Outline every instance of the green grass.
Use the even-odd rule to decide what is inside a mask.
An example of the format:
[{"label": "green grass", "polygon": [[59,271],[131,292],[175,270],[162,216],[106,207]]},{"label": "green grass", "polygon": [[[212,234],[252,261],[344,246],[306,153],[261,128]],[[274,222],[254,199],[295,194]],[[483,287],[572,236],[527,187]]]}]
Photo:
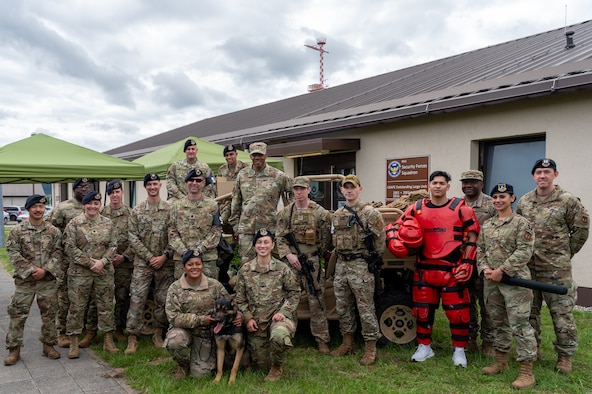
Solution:
[{"label": "green grass", "polygon": [[[496,376],[486,376],[480,370],[493,361],[478,354],[468,354],[468,365],[466,369],[453,367],[451,359],[452,353],[448,323],[441,309],[437,313],[432,345],[437,356],[422,363],[409,362],[416,346],[392,346],[378,350],[378,359],[374,366],[364,367],[357,364],[364,350],[360,336],[355,339],[358,347],[355,355],[337,358],[318,354],[306,321],[300,322],[295,344],[284,367],[284,375],[280,381],[273,383],[263,383],[267,371],[239,371],[236,386],[227,386],[229,371],[225,371],[222,383],[218,386],[212,383],[213,378],[201,379],[188,378],[178,381],[171,377],[177,367],[165,349],[153,349],[151,338],[142,338],[138,352],[130,356],[124,355],[125,343],[117,343],[120,353],[114,355],[103,352],[100,343],[91,346],[95,353],[123,375],[130,386],[142,393],[339,393],[512,393],[511,382],[517,377],[519,364],[511,360],[510,370]],[[524,392],[549,393],[592,393],[592,375],[589,370],[592,363],[592,312],[575,312],[579,333],[579,349],[574,358],[574,374],[564,375],[554,371],[556,357],[552,343],[554,336],[548,310],[543,308],[543,360],[535,362],[534,369],[537,385]],[[332,335],[331,349],[339,344],[338,325],[333,321],[330,326]],[[5,251],[0,249],[0,260],[6,260]]]}]

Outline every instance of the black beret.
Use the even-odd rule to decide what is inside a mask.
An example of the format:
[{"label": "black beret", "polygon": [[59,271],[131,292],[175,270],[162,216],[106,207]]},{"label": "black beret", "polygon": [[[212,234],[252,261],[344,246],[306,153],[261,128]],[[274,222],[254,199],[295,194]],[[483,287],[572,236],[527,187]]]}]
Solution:
[{"label": "black beret", "polygon": [[90,182],[88,178],[84,177],[83,178],[79,178],[74,181],[72,187],[74,189],[75,189],[83,183],[88,183]]},{"label": "black beret", "polygon": [[37,194],[33,194],[27,198],[25,205],[25,209],[27,209],[27,210],[34,205],[38,203],[46,204],[47,201],[45,196]]},{"label": "black beret", "polygon": [[225,155],[229,152],[236,152],[237,150],[235,146],[233,145],[229,145],[225,146],[223,151],[223,155]]},{"label": "black beret", "polygon": [[87,204],[94,200],[98,200],[100,202],[102,197],[101,194],[93,190],[89,192],[83,197],[82,202],[83,205]]},{"label": "black beret", "polygon": [[186,151],[189,146],[195,146],[197,145],[195,140],[191,139],[187,139],[184,145],[184,152]]},{"label": "black beret", "polygon": [[202,254],[198,251],[200,250],[188,250],[184,252],[182,258],[182,264],[185,265],[188,260],[192,258],[198,258],[202,259]]},{"label": "black beret", "polygon": [[143,181],[143,185],[146,186],[148,182],[153,181],[160,181],[160,178],[158,174],[153,173],[149,173],[147,174],[146,174]]},{"label": "black beret", "polygon": [[260,238],[267,236],[271,237],[272,241],[276,240],[275,239],[275,237],[274,233],[269,230],[265,228],[260,228],[255,234],[252,241],[252,245],[254,246],[257,240]]},{"label": "black beret", "polygon": [[109,195],[116,189],[122,189],[122,184],[120,180],[113,180],[109,182],[106,187],[106,191],[107,195]]},{"label": "black beret", "polygon": [[508,193],[511,195],[515,194],[514,193],[513,186],[509,184],[501,183],[496,184],[489,195],[492,196],[495,194]]},{"label": "black beret", "polygon": [[552,168],[556,172],[557,168],[555,161],[551,159],[545,158],[536,161],[532,169],[532,175],[534,175],[535,170],[538,168]]},{"label": "black beret", "polygon": [[186,182],[193,178],[199,177],[203,177],[205,176],[201,169],[191,169],[187,174],[185,178],[185,182]]}]

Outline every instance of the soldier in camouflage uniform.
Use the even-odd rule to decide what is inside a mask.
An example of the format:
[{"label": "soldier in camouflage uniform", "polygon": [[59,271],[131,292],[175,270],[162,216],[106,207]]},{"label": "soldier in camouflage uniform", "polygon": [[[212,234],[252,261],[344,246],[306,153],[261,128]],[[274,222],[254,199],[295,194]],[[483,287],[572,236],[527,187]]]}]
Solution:
[{"label": "soldier in camouflage uniform", "polygon": [[[73,198],[69,199],[58,204],[51,212],[47,220],[60,229],[63,235],[66,226],[72,219],[83,212],[83,206],[81,202],[84,196],[93,189],[92,181],[87,178],[79,178],[72,183],[73,193]],[[64,255],[61,268],[64,273],[64,280],[59,284],[58,295],[57,329],[59,333],[58,340],[58,346],[65,348],[70,346],[69,340],[66,334],[66,324],[68,311],[70,302],[68,296],[68,278],[66,273],[69,266],[68,256]]]},{"label": "soldier in camouflage uniform", "polygon": [[101,203],[101,195],[95,191],[91,191],[83,197],[84,212],[70,221],[66,227],[64,234],[64,252],[68,255],[70,263],[67,273],[69,280],[68,286],[70,302],[67,321],[67,333],[70,339],[69,358],[79,358],[78,335],[82,333],[84,322],[85,313],[91,294],[95,295],[98,320],[98,327],[104,334],[103,350],[112,353],[119,352],[113,341],[113,334],[115,327],[113,312],[113,300],[114,296],[113,259],[117,246],[117,232],[111,220],[99,214]]},{"label": "soldier in camouflage uniform", "polygon": [[[233,145],[224,146],[223,154],[227,162],[219,167],[217,175],[218,178],[224,178],[228,181],[235,181],[240,170],[249,167],[250,164],[237,160],[237,148]],[[220,205],[221,216],[224,224],[227,224],[231,211],[231,205],[229,200]],[[230,233],[232,233],[231,226],[229,226]]]},{"label": "soldier in camouflage uniform", "polygon": [[113,260],[113,265],[115,269],[114,275],[115,307],[114,311],[116,328],[115,337],[118,341],[125,341],[125,336],[123,330],[125,329],[130,300],[130,289],[133,267],[133,252],[128,240],[128,222],[131,210],[128,206],[123,203],[123,198],[124,192],[121,180],[111,180],[106,187],[106,192],[109,197],[110,203],[101,209],[101,215],[110,218],[117,230],[118,237],[117,244],[117,250]]},{"label": "soldier in camouflage uniform", "polygon": [[249,150],[252,161],[252,166],[241,170],[237,177],[232,197],[230,223],[233,227],[235,237],[238,236],[239,242],[239,252],[243,264],[256,256],[251,244],[254,235],[259,228],[266,228],[272,231],[276,230],[276,214],[279,201],[282,196],[286,196],[289,202],[293,202],[292,184],[290,178],[281,171],[266,164],[267,152],[267,144],[260,142],[250,144]]},{"label": "soldier in camouflage uniform", "polygon": [[[493,345],[493,327],[485,306],[484,293],[484,281],[482,276],[478,276],[475,269],[473,275],[467,282],[470,296],[470,311],[469,334],[470,338],[466,349],[470,351],[475,351],[479,350],[477,339],[480,330],[482,344],[481,350],[486,356],[493,357],[495,356]],[[483,188],[483,172],[476,170],[470,170],[462,173],[460,179],[464,196],[465,204],[473,209],[480,225],[481,225],[488,219],[496,215],[496,211],[492,203],[492,198],[482,192]],[[479,313],[481,316],[481,324],[479,324]]]},{"label": "soldier in camouflage uniform", "polygon": [[128,335],[128,344],[124,354],[134,354],[138,347],[138,337],[142,332],[144,313],[144,309],[152,281],[154,280],[154,328],[153,343],[156,348],[161,348],[163,344],[163,331],[168,325],[164,308],[168,288],[174,281],[174,266],[172,260],[172,251],[168,246],[168,231],[167,224],[170,208],[170,204],[160,198],[160,191],[162,184],[157,174],[147,174],[144,178],[144,186],[148,195],[147,200],[137,205],[132,211],[129,218],[129,242],[134,254],[134,266],[132,276],[130,305],[127,317],[126,327]]},{"label": "soldier in camouflage uniform", "polygon": [[500,283],[503,275],[525,279],[532,278],[527,265],[533,253],[534,239],[534,231],[529,221],[523,217],[512,212],[512,203],[516,200],[511,184],[496,184],[491,193],[498,215],[487,220],[481,228],[477,246],[477,266],[479,274],[485,277],[484,288],[487,308],[494,328],[494,342],[496,362],[482,369],[486,375],[495,375],[509,368],[508,360],[512,345],[512,335],[516,340],[516,359],[521,364],[519,377],[511,384],[513,388],[522,389],[536,384],[531,365],[536,358],[537,345],[534,330],[528,321],[533,294],[531,289]]},{"label": "soldier in camouflage uniform", "polygon": [[217,203],[212,199],[206,197],[202,192],[206,182],[204,173],[200,170],[191,169],[186,175],[185,180],[187,185],[188,195],[171,203],[168,221],[169,241],[170,247],[174,250],[175,278],[180,278],[184,271],[181,261],[183,253],[188,250],[199,250],[202,255],[205,276],[218,279],[218,269],[216,264],[218,255],[217,249],[222,233],[222,223]]},{"label": "soldier in camouflage uniform", "polygon": [[207,163],[198,160],[197,155],[198,150],[196,141],[192,139],[188,139],[184,145],[184,152],[187,158],[177,161],[170,166],[167,172],[166,179],[166,184],[168,199],[171,202],[184,197],[188,193],[184,180],[188,172],[192,169],[199,169],[206,175],[207,183],[203,191],[204,195],[213,199],[217,197],[217,190],[213,173]]},{"label": "soldier in camouflage uniform", "polygon": [[[376,251],[381,256],[385,249],[385,226],[380,212],[367,203],[361,202],[360,195],[362,187],[357,176],[350,174],[342,180],[340,189],[346,200],[346,205],[338,209],[332,216],[333,242],[337,256],[337,261],[335,271],[334,288],[336,301],[336,309],[339,317],[340,329],[343,339],[342,344],[330,354],[334,356],[341,356],[353,353],[355,348],[354,341],[354,334],[357,326],[355,310],[358,309],[365,343],[365,352],[359,364],[363,365],[373,365],[376,358],[376,341],[381,337],[376,316],[374,297],[375,285],[375,275],[369,272],[367,262],[362,256],[369,253],[361,239],[368,230],[372,235]],[[362,222],[363,227],[358,223],[358,219]]]},{"label": "soldier in camouflage uniform", "polygon": [[256,258],[244,264],[238,271],[235,300],[239,309],[243,314],[248,333],[247,341],[252,360],[257,368],[266,369],[272,366],[264,381],[272,382],[279,380],[283,372],[282,367],[292,346],[292,340],[296,330],[297,319],[296,312],[300,297],[300,287],[292,271],[286,264],[272,257],[271,253],[274,247],[274,233],[263,228],[257,231],[252,241],[257,254]]},{"label": "soldier in camouflage uniform", "polygon": [[278,231],[277,246],[280,258],[284,259],[292,269],[301,287],[301,291],[308,292],[308,283],[302,272],[296,249],[283,237],[288,233],[293,232],[301,253],[306,255],[307,260],[312,261],[314,265],[314,272],[311,272],[314,287],[318,296],[308,293],[308,303],[311,315],[310,322],[311,331],[317,342],[319,351],[323,354],[330,354],[328,344],[330,340],[324,296],[325,274],[319,263],[319,256],[323,255],[329,248],[331,240],[331,214],[321,206],[309,199],[310,187],[310,181],[308,177],[300,176],[295,178],[293,183],[295,202],[290,204],[278,213],[277,224]]},{"label": "soldier in camouflage uniform", "polygon": [[567,286],[569,292],[565,295],[561,295],[538,291],[534,291],[534,299],[530,319],[531,324],[535,330],[539,349],[541,342],[541,326],[540,317],[542,301],[544,299],[552,317],[556,336],[555,350],[558,354],[556,370],[568,374],[572,372],[572,357],[576,351],[578,340],[577,330],[573,315],[577,288],[572,276],[571,258],[580,250],[588,238],[589,230],[589,214],[577,197],[554,184],[554,180],[558,175],[556,164],[553,160],[545,158],[537,161],[531,171],[536,186],[535,190],[527,193],[518,201],[517,212],[531,221],[535,231],[534,253],[529,265],[533,279],[541,282]]},{"label": "soldier in camouflage uniform", "polygon": [[10,231],[6,245],[7,254],[14,269],[13,277],[15,282],[15,290],[7,309],[10,320],[6,338],[6,347],[10,351],[4,361],[4,365],[14,365],[20,358],[20,349],[23,345],[23,330],[33,301],[37,296],[37,303],[40,311],[42,324],[39,338],[43,345],[42,354],[51,359],[58,359],[61,355],[53,348],[57,341],[55,322],[57,307],[57,297],[58,281],[63,280],[63,272],[61,268],[62,254],[62,235],[58,228],[43,220],[46,200],[44,196],[35,194],[27,198],[25,207],[29,212],[29,220],[19,224]]},{"label": "soldier in camouflage uniform", "polygon": [[[182,257],[184,272],[181,277],[170,286],[166,300],[166,314],[170,324],[165,341],[165,346],[170,352],[178,367],[175,378],[181,378],[190,373],[191,376],[198,378],[211,375],[216,367],[216,354],[212,330],[212,325],[216,322],[211,313],[218,298],[229,298],[229,294],[222,284],[216,280],[208,277],[203,271],[204,267],[200,252],[196,250],[187,250]],[[237,325],[242,325],[242,318]]]}]

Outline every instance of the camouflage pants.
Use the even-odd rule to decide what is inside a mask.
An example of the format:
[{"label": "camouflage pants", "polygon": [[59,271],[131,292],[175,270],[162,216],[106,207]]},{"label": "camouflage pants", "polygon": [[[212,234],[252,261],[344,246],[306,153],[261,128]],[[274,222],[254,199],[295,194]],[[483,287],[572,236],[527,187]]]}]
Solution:
[{"label": "camouflage pants", "polygon": [[[317,342],[323,342],[328,343],[330,339],[328,323],[325,311],[326,309],[324,296],[325,280],[325,274],[318,261],[318,257],[310,257],[314,264],[315,271],[311,273],[314,287],[317,290],[318,298],[308,292],[308,282],[304,274],[291,267],[300,285],[301,290],[307,294],[308,303],[311,316],[310,317],[310,329]],[[287,265],[291,266],[288,262]]]},{"label": "camouflage pants", "polygon": [[[470,296],[470,310],[469,333],[470,338],[476,340],[479,334],[480,334],[482,342],[494,342],[493,326],[485,304],[484,287],[484,278],[475,274],[467,283]],[[479,315],[481,315],[481,320],[479,323]]]},{"label": "camouflage pants", "polygon": [[197,378],[211,376],[216,368],[216,354],[214,342],[212,335],[205,334],[202,336],[192,335],[191,331],[186,329],[174,327],[167,332],[164,345],[169,351],[173,359],[177,364],[190,367],[190,375]]},{"label": "camouflage pants", "polygon": [[98,276],[69,276],[69,290],[70,306],[67,321],[67,335],[74,335],[81,334],[83,329],[86,310],[93,292],[95,295],[98,319],[98,328],[105,333],[110,332],[115,330],[115,325],[113,313],[114,295],[114,282],[112,273]]},{"label": "camouflage pants", "polygon": [[293,347],[292,339],[296,331],[296,323],[286,317],[283,321],[272,321],[266,330],[260,326],[259,330],[253,333],[249,332],[247,338],[247,344],[251,357],[253,365],[259,369],[266,370],[270,369],[272,364],[282,366],[287,358],[289,350]]},{"label": "camouflage pants", "polygon": [[[68,275],[64,275],[63,280],[60,284],[58,288],[58,309],[56,319],[56,325],[57,330],[61,333],[65,333],[66,329],[67,317],[70,303],[68,293]],[[64,273],[66,273],[68,269],[69,263],[67,262],[62,262],[61,267]]]},{"label": "camouflage pants", "polygon": [[[219,270],[217,266],[217,260],[203,260],[203,272],[207,277],[217,279],[218,277]],[[185,270],[181,260],[175,260],[174,263],[174,276],[175,280],[181,278],[185,272]]]},{"label": "camouflage pants", "polygon": [[553,323],[556,339],[554,342],[555,351],[561,355],[573,356],[575,354],[578,342],[578,333],[573,314],[573,310],[576,302],[576,296],[577,286],[573,280],[571,271],[550,271],[536,272],[531,270],[532,279],[540,282],[566,286],[568,290],[567,295],[561,295],[533,290],[534,298],[531,309],[530,322],[535,331],[538,346],[540,346],[542,341],[541,330],[541,311],[543,298],[549,309]]},{"label": "camouflage pants", "polygon": [[55,344],[57,340],[55,321],[57,309],[57,292],[58,286],[56,280],[45,280],[37,281],[30,277],[24,280],[17,278],[15,280],[15,291],[7,308],[7,310],[10,320],[6,338],[6,347],[9,348],[19,346],[23,346],[23,335],[25,323],[34,299],[36,297],[42,320],[41,331],[39,339],[42,343]]},{"label": "camouflage pants", "polygon": [[359,259],[349,261],[345,261],[338,259],[335,270],[334,289],[336,301],[336,309],[339,319],[341,334],[351,334],[355,333],[357,327],[356,320],[356,305],[360,316],[362,334],[365,341],[377,341],[380,337],[380,333],[377,320],[374,301],[374,290],[375,282],[373,274],[368,271],[368,266],[365,260]]},{"label": "camouflage pants", "polygon": [[517,361],[534,361],[537,356],[537,345],[535,337],[535,332],[528,320],[533,297],[532,290],[525,288],[490,281],[486,280],[484,285],[486,305],[492,322],[494,327],[494,345],[496,350],[505,353],[510,353],[512,346],[512,336],[516,341],[516,345]]},{"label": "camouflage pants", "polygon": [[239,241],[238,252],[241,259],[241,265],[255,258],[256,254],[254,247],[252,245],[252,241],[255,234],[239,234]]},{"label": "camouflage pants", "polygon": [[115,296],[115,307],[114,311],[116,328],[121,329],[126,328],[127,315],[130,303],[130,290],[133,268],[134,267],[121,267],[115,268],[114,277],[114,284],[115,288],[114,292]]},{"label": "camouflage pants", "polygon": [[169,263],[165,263],[158,271],[148,266],[134,266],[131,282],[130,290],[131,292],[130,305],[127,317],[126,329],[130,335],[140,335],[142,330],[144,315],[144,309],[153,278],[155,284],[153,295],[155,306],[154,312],[155,324],[161,328],[166,328],[168,324],[165,312],[166,295],[169,287],[174,281],[174,266]]}]

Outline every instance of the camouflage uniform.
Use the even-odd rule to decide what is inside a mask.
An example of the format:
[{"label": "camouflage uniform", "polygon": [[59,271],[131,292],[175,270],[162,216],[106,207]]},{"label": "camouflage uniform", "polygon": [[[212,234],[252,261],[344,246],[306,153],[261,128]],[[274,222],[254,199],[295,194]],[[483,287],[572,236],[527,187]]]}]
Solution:
[{"label": "camouflage uniform", "polygon": [[[237,160],[236,165],[233,169],[229,168],[227,162],[219,167],[217,177],[225,177],[227,181],[235,181],[239,172],[244,168],[250,167],[250,165],[239,160]],[[224,202],[220,207],[221,215],[223,223],[227,223],[231,213],[231,202]]]},{"label": "camouflage uniform", "polygon": [[167,224],[170,207],[170,203],[161,200],[158,204],[153,206],[145,201],[136,206],[131,212],[129,219],[129,242],[134,252],[134,266],[132,275],[130,307],[128,312],[126,327],[128,334],[139,336],[142,332],[144,313],[144,308],[153,279],[154,279],[154,289],[153,296],[155,305],[154,312],[154,325],[159,328],[166,328],[167,324],[166,315],[164,309],[168,287],[174,282],[174,265],[169,258],[160,269],[156,270],[149,265],[150,258],[160,256],[166,252],[171,253],[167,250],[168,244],[168,235]]},{"label": "camouflage uniform", "polygon": [[243,264],[255,257],[255,252],[252,246],[252,238],[259,228],[266,228],[275,233],[277,207],[282,194],[287,193],[289,202],[293,202],[292,183],[290,178],[281,171],[267,165],[262,171],[257,172],[251,166],[240,171],[238,175],[232,197],[230,223],[233,227],[234,232],[239,234],[239,252]]},{"label": "camouflage uniform", "polygon": [[[83,212],[83,206],[81,202],[73,198],[58,204],[51,212],[47,220],[60,229],[63,235],[67,224],[75,217]],[[64,278],[59,285],[58,292],[57,330],[61,333],[65,333],[68,312],[70,303],[68,293],[68,279],[67,272],[69,265],[68,255],[64,255],[62,261],[61,268],[64,273]]]},{"label": "camouflage uniform", "polygon": [[[64,274],[61,268],[62,256],[62,235],[58,228],[45,221],[39,226],[33,226],[27,220],[16,226],[10,231],[6,244],[7,253],[14,270],[15,290],[7,309],[10,321],[6,337],[6,348],[23,347],[23,333],[25,323],[35,296],[40,310],[42,324],[39,339],[44,344],[54,345],[57,341],[55,321],[57,310],[57,296],[58,282],[63,279]],[[46,269],[46,276],[40,280],[35,280],[31,274],[36,267]]]},{"label": "camouflage uniform", "polygon": [[334,287],[336,302],[336,308],[339,318],[341,334],[353,334],[356,330],[356,305],[359,313],[362,329],[362,334],[366,342],[379,340],[380,336],[374,301],[375,279],[373,274],[369,272],[367,261],[361,256],[368,253],[362,239],[365,229],[369,230],[374,236],[374,241],[376,252],[380,255],[385,251],[385,239],[384,222],[380,213],[370,205],[360,202],[351,207],[357,214],[366,228],[360,228],[359,224],[353,219],[353,215],[343,207],[339,208],[332,216],[333,235],[333,244],[337,253],[337,260],[335,272]]},{"label": "camouflage uniform", "polygon": [[[300,250],[314,263],[314,272],[311,272],[313,279],[313,285],[318,293],[318,300],[313,294],[308,294],[308,302],[311,315],[310,324],[311,332],[318,342],[326,343],[330,341],[324,296],[325,274],[319,263],[319,256],[328,250],[331,240],[331,217],[329,212],[313,201],[309,201],[308,207],[304,209],[297,209],[294,202],[290,204],[278,213],[277,222],[278,229],[276,241],[280,259],[291,253],[297,254],[296,250],[283,236],[293,231]],[[295,275],[300,285],[301,291],[308,292],[307,282],[305,276],[287,263]]]},{"label": "camouflage uniform", "polygon": [[[254,318],[258,326],[257,332],[249,332],[247,337],[248,345],[252,360],[256,367],[262,369],[269,369],[272,364],[280,366],[284,364],[289,350],[292,346],[292,339],[295,333],[297,321],[296,312],[300,297],[300,287],[290,268],[279,260],[272,258],[268,266],[264,267],[259,266],[256,258],[242,265],[238,273],[235,300],[239,309],[243,314],[243,321],[247,323]],[[273,321],[272,317],[278,312],[284,315],[285,319],[281,321]]]},{"label": "camouflage uniform", "polygon": [[[472,277],[467,283],[470,295],[470,311],[469,334],[470,338],[476,340],[480,330],[481,340],[486,343],[494,343],[493,327],[492,322],[488,315],[487,309],[485,305],[484,288],[484,278],[478,275],[475,271]],[[465,204],[473,209],[480,225],[484,224],[486,220],[497,215],[497,212],[494,207],[490,196],[480,192],[479,197],[473,201],[469,201],[465,199]],[[479,312],[481,315],[481,325],[479,325]],[[479,311],[476,305],[479,304]]]},{"label": "camouflage uniform", "polygon": [[[95,295],[98,320],[98,328],[105,333],[115,331],[115,323],[113,314],[114,284],[114,269],[112,264],[117,246],[117,232],[111,220],[100,215],[95,219],[90,219],[83,213],[70,221],[66,227],[64,234],[64,251],[68,255],[70,263],[67,273],[69,280],[69,292],[70,306],[67,321],[67,335],[76,335],[81,333],[84,325],[85,313],[91,294]],[[90,270],[93,265],[91,258],[103,260],[105,275],[100,275]]]},{"label": "camouflage uniform", "polygon": [[[535,361],[537,352],[537,346],[534,330],[528,321],[533,294],[531,289],[485,280],[484,286],[486,306],[494,329],[494,345],[496,350],[503,353],[509,353],[512,346],[512,335],[516,340],[516,361]],[[477,267],[480,275],[486,268],[494,270],[501,267],[502,271],[509,276],[525,279],[531,279],[530,272],[527,265],[532,255],[535,240],[534,231],[529,221],[520,215],[514,214],[501,220],[497,216],[486,221],[482,226],[478,241]]]},{"label": "camouflage uniform", "polygon": [[202,274],[201,282],[195,285],[189,284],[184,275],[170,286],[166,299],[166,314],[170,324],[165,341],[165,346],[169,351],[176,362],[182,366],[190,366],[190,375],[197,378],[211,375],[216,367],[216,354],[212,331],[212,327],[206,323],[206,316],[211,314],[216,300],[222,297],[229,298],[229,294],[221,283]]},{"label": "camouflage uniform", "polygon": [[555,349],[559,355],[574,356],[577,346],[578,339],[576,326],[573,316],[577,287],[572,277],[571,258],[581,249],[588,237],[589,231],[589,214],[577,197],[555,185],[555,189],[551,194],[541,197],[537,196],[536,189],[524,195],[520,200],[517,207],[517,212],[531,221],[535,232],[534,254],[529,263],[532,278],[541,282],[567,286],[569,292],[565,295],[561,295],[538,291],[534,291],[534,299],[530,319],[531,324],[535,330],[539,347],[541,343],[541,326],[540,315],[543,298],[549,308],[554,325],[556,338]]},{"label": "camouflage uniform", "polygon": [[168,221],[169,241],[170,247],[174,250],[175,278],[180,278],[184,271],[182,260],[183,253],[188,250],[200,250],[204,267],[203,271],[206,276],[213,278],[218,278],[218,270],[216,264],[218,254],[217,249],[222,233],[222,224],[217,204],[214,200],[205,197],[194,201],[186,197],[172,203],[170,208]]},{"label": "camouflage uniform", "polygon": [[128,237],[128,222],[131,211],[129,207],[124,205],[118,209],[114,209],[109,205],[102,208],[101,215],[111,219],[117,231],[118,237],[116,254],[124,256],[124,262],[115,268],[114,276],[115,296],[115,307],[114,311],[116,327],[122,330],[125,328],[127,315],[129,309],[130,297],[130,289],[133,267],[133,252],[129,244]]},{"label": "camouflage uniform", "polygon": [[[182,198],[188,194],[187,186],[185,182],[185,177],[191,169],[199,169],[206,175],[206,179],[213,177],[213,173],[208,164],[199,160],[194,163],[190,163],[185,159],[174,162],[168,169],[166,177],[166,185],[168,200],[171,202]],[[202,189],[205,196],[213,199],[217,197],[217,191],[216,184],[209,184]]]}]

